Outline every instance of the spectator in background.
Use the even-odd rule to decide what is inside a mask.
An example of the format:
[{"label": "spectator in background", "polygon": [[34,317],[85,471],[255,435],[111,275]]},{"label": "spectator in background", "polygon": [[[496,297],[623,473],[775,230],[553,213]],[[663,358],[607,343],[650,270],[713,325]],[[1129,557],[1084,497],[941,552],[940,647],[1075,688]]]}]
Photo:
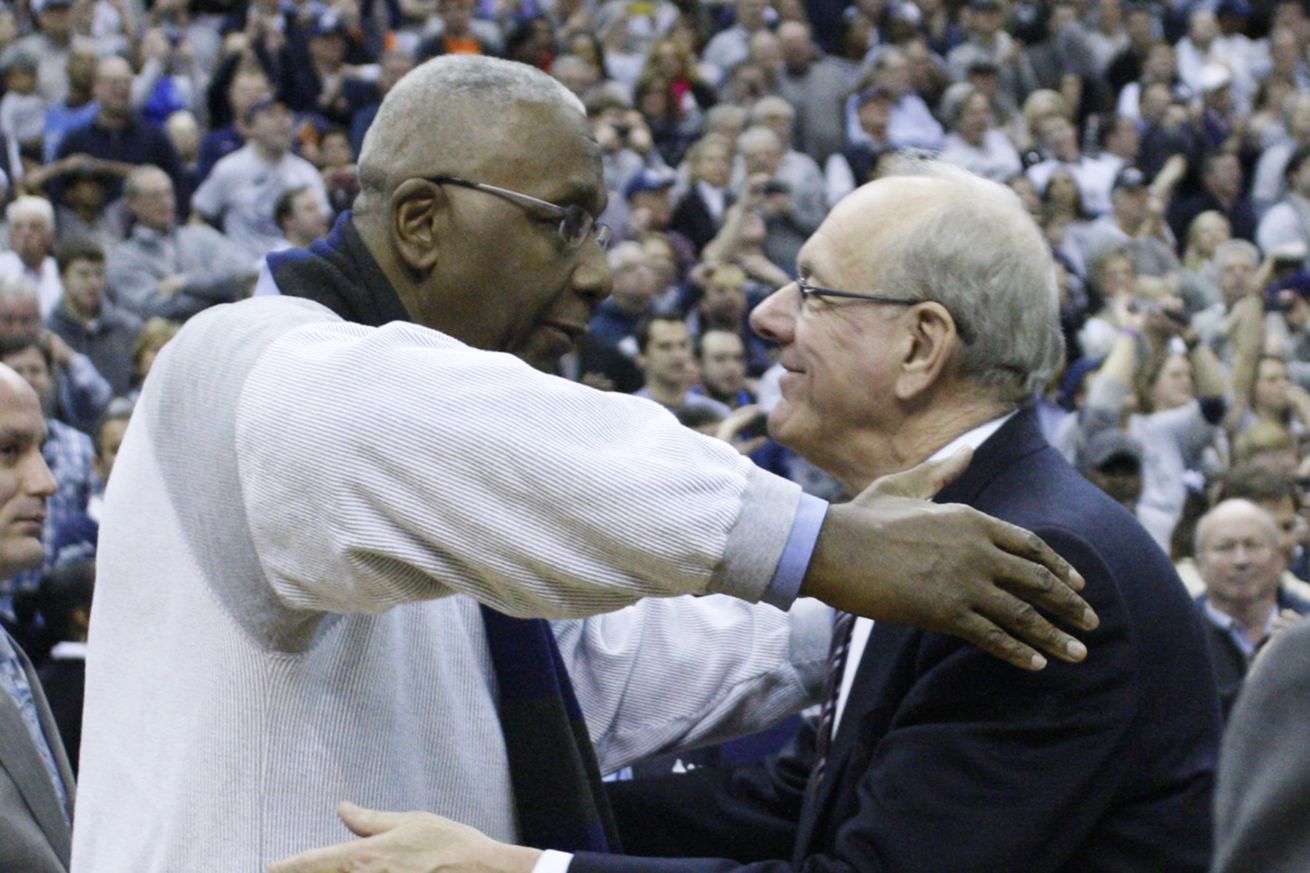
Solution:
[{"label": "spectator in background", "polygon": [[114,176],[107,193],[110,199],[116,199],[121,191],[122,182],[136,165],[157,165],[175,179],[180,170],[176,154],[166,135],[157,125],[142,118],[132,105],[133,72],[130,65],[121,57],[111,56],[100,60],[96,70],[93,89],[98,109],[94,120],[87,125],[70,130],[60,144],[57,154],[60,159],[81,155],[94,161],[93,166]]},{"label": "spectator in background", "polygon": [[129,238],[108,254],[107,277],[117,303],[144,320],[157,315],[182,320],[215,303],[230,302],[242,295],[256,274],[253,259],[212,227],[200,224],[176,225],[173,185],[167,174],[157,167],[141,167],[131,172],[125,189],[127,209],[136,222]]},{"label": "spectator in background", "polygon": [[1035,133],[1044,159],[1027,169],[1027,174],[1039,190],[1044,189],[1052,174],[1058,169],[1067,169],[1078,184],[1084,205],[1090,214],[1098,216],[1109,211],[1111,207],[1110,195],[1115,175],[1105,164],[1082,153],[1078,145],[1076,127],[1066,118],[1057,114],[1049,114],[1037,121]]},{"label": "spectator in background", "polygon": [[25,54],[37,61],[38,91],[48,106],[56,105],[66,98],[69,88],[67,66],[71,49],[89,42],[74,33],[73,0],[35,0],[29,6],[35,17],[36,31],[15,41],[0,57],[0,65],[18,54]]},{"label": "spectator in background", "polygon": [[844,141],[842,114],[842,105],[855,80],[847,61],[823,54],[813,40],[810,27],[803,22],[785,21],[777,28],[783,56],[783,67],[779,81],[779,93],[795,110],[795,146],[808,155],[820,166],[841,149]]},{"label": "spectator in background", "polygon": [[1087,479],[1125,508],[1135,514],[1143,486],[1142,474],[1143,450],[1139,441],[1117,428],[1109,428],[1098,433],[1090,439],[1080,453],[1078,469]]},{"label": "spectator in background", "polygon": [[131,387],[133,373],[131,350],[143,324],[137,316],[119,308],[106,298],[104,249],[93,240],[73,237],[57,246],[55,256],[64,290],[60,305],[47,320],[48,327],[77,352],[87,356],[110,385],[115,396],[126,393]]},{"label": "spectator in background", "polygon": [[1254,240],[1257,224],[1257,217],[1250,198],[1246,195],[1241,162],[1237,154],[1231,151],[1216,151],[1205,155],[1200,166],[1201,189],[1190,198],[1175,200],[1169,207],[1169,223],[1177,239],[1185,239],[1188,227],[1195,217],[1205,211],[1215,211],[1227,218],[1232,236],[1248,240]]},{"label": "spectator in background", "polygon": [[717,135],[705,135],[687,152],[690,169],[690,188],[678,199],[669,227],[689,239],[698,254],[703,247],[713,239],[722,225],[728,208],[734,199],[728,188],[732,166],[732,155],[727,140]]},{"label": "spectator in background", "polygon": [[776,264],[792,264],[805,240],[818,227],[826,213],[822,175],[808,173],[803,166],[797,171],[784,173],[784,148],[776,133],[768,127],[754,126],[744,132],[738,142],[738,152],[744,163],[745,175],[744,185],[756,187],[762,195],[758,208],[768,233],[764,246],[766,255]]},{"label": "spectator in background", "polygon": [[[29,384],[39,397],[49,433],[42,446],[42,453],[57,483],[56,491],[49,500],[42,538],[45,557],[41,569],[48,571],[54,568],[63,549],[95,543],[95,526],[86,514],[89,500],[95,488],[93,445],[88,435],[53,417],[55,396],[54,361],[47,345],[35,339],[20,336],[0,339],[0,362],[11,368]],[[33,570],[11,580],[12,585],[0,591],[0,601],[12,597],[19,591],[35,591],[40,584],[41,571]],[[8,604],[0,604],[0,613],[6,610]]]},{"label": "spectator in background", "polygon": [[1297,148],[1290,154],[1283,172],[1287,183],[1287,192],[1281,200],[1271,208],[1260,221],[1256,231],[1255,241],[1266,254],[1284,245],[1299,243],[1305,250],[1310,251],[1310,143]]},{"label": "spectator in background", "polygon": [[207,177],[218,160],[243,147],[250,132],[246,120],[255,105],[271,97],[272,89],[268,76],[258,64],[252,62],[236,65],[226,87],[226,100],[230,113],[231,121],[228,125],[211,130],[202,141],[196,174],[199,182]]},{"label": "spectator in background", "polygon": [[715,34],[706,45],[702,56],[705,63],[715,70],[720,84],[727,80],[729,73],[749,57],[751,37],[765,30],[768,23],[767,14],[771,12],[768,0],[735,0],[733,24]]},{"label": "spectator in background", "polygon": [[281,237],[273,218],[273,207],[281,193],[294,187],[307,186],[318,196],[325,213],[330,209],[321,177],[312,164],[292,153],[293,116],[286,104],[275,98],[256,103],[246,115],[251,139],[238,150],[221,159],[194,195],[192,206],[198,215],[223,231],[230,241],[238,246],[251,264],[274,248]]},{"label": "spectator in background", "polygon": [[700,373],[700,385],[692,391],[702,394],[732,409],[755,403],[755,398],[746,387],[746,374],[745,345],[739,330],[711,327],[702,331],[695,341],[695,350]]},{"label": "spectator in background", "polygon": [[283,236],[283,241],[277,248],[308,248],[312,242],[325,236],[328,231],[328,216],[324,213],[320,200],[311,188],[303,186],[288,190],[279,197],[274,207],[274,219]]},{"label": "spectator in background", "polygon": [[1251,187],[1251,200],[1257,216],[1262,216],[1285,196],[1287,189],[1285,173],[1287,163],[1291,155],[1297,148],[1310,144],[1310,83],[1285,99],[1282,109],[1282,122],[1275,142],[1265,147],[1256,166]]},{"label": "spectator in background", "polygon": [[[872,69],[872,84],[886,91],[892,101],[888,130],[889,143],[895,149],[920,149],[936,151],[941,148],[944,138],[944,131],[921,96],[914,91],[911,76],[910,61],[905,52],[898,48],[887,47],[878,54]],[[848,142],[855,144],[867,141],[868,137],[864,132],[857,117],[858,99],[854,96],[847,100],[846,116]]]},{"label": "spectator in background", "polygon": [[1206,621],[1207,638],[1225,714],[1231,709],[1255,655],[1279,627],[1292,623],[1310,611],[1310,603],[1280,589],[1279,580],[1287,565],[1274,521],[1265,510],[1246,499],[1229,499],[1218,504],[1198,522],[1196,533],[1196,566],[1206,592],[1196,599]]},{"label": "spectator in background", "polygon": [[41,153],[41,140],[44,133],[47,105],[45,101],[37,91],[37,64],[33,58],[21,52],[13,55],[0,69],[3,73],[5,92],[0,101],[0,133],[18,144],[20,151],[32,157],[38,157]]},{"label": "spectator in background", "polygon": [[1019,155],[1013,144],[994,124],[994,114],[988,97],[977,89],[970,87],[956,104],[951,124],[952,132],[946,136],[940,156],[942,160],[962,167],[978,175],[1003,183],[1023,168]]},{"label": "spectator in background", "polygon": [[37,292],[41,318],[48,317],[56,308],[63,293],[56,264],[52,255],[55,238],[55,216],[53,207],[47,199],[31,196],[22,196],[10,202],[5,211],[9,230],[10,251],[0,253],[0,277],[21,276],[29,280]]},{"label": "spectator in background", "polygon": [[688,410],[706,409],[720,420],[727,417],[730,411],[726,405],[703,395],[691,393],[690,388],[699,382],[694,370],[691,335],[685,322],[675,315],[661,315],[657,314],[643,321],[637,332],[638,353],[637,363],[644,377],[644,386],[635,394],[655,401],[676,415]]},{"label": "spectator in background", "polygon": [[98,110],[93,91],[98,57],[91,47],[84,45],[74,45],[68,54],[66,68],[68,84],[67,95],[63,100],[50,104],[47,111],[42,145],[44,162],[49,163],[57,158],[59,145],[68,131],[92,123]]},{"label": "spectator in background", "polygon": [[132,350],[132,357],[134,368],[133,389],[124,397],[132,404],[138,399],[141,386],[148,375],[158,355],[179,330],[179,326],[176,322],[157,316],[146,320]]}]

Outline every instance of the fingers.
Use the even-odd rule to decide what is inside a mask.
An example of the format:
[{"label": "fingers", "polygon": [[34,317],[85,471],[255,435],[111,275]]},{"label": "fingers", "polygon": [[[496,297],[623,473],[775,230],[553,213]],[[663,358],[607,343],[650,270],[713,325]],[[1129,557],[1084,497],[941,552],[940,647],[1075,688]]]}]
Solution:
[{"label": "fingers", "polygon": [[992,622],[980,615],[974,614],[963,623],[956,631],[956,635],[978,647],[985,652],[1022,669],[1033,671],[1042,670],[1047,664],[1047,660],[1034,649],[1011,636]]},{"label": "fingers", "polygon": [[866,496],[883,495],[893,495],[925,500],[930,499],[965,470],[972,459],[972,449],[964,447],[949,457],[939,461],[925,462],[903,472],[882,477],[874,481],[855,501],[861,503]]},{"label": "fingers", "polygon": [[[986,516],[982,516],[991,527],[992,537],[997,546],[1011,554],[1043,566],[1061,582],[1076,591],[1081,591],[1085,585],[1085,581],[1075,568],[1053,550],[1037,535],[1020,527]],[[1093,615],[1090,627],[1096,627]],[[1086,606],[1079,597],[1077,603]],[[1070,615],[1071,620],[1076,620],[1076,616]],[[1061,615],[1066,614],[1061,610],[1057,610]]]},{"label": "fingers", "polygon": [[359,868],[347,866],[352,863],[351,859],[362,841],[356,841],[335,846],[311,850],[275,863],[268,866],[266,873],[336,873]]},{"label": "fingers", "polygon": [[1001,562],[996,571],[996,576],[1005,590],[1082,629],[1091,630],[1098,626],[1099,620],[1089,605],[1074,591],[1083,589],[1085,582],[1076,570],[1056,554],[1036,535],[1018,528],[1011,527],[997,538],[997,544],[1009,554],[1001,556]]},{"label": "fingers", "polygon": [[[1046,664],[1043,658],[1039,667],[1032,657],[1036,653],[1027,643],[1066,662],[1076,663],[1086,658],[1087,650],[1083,643],[1056,627],[1029,603],[999,590],[995,595],[977,609],[978,615],[996,628],[991,637],[1001,634],[1016,638],[996,643],[1004,653],[1002,657],[1026,669],[1040,669]],[[1017,658],[1024,658],[1027,662],[1022,662]]]},{"label": "fingers", "polygon": [[355,834],[362,837],[373,836],[394,829],[406,821],[406,814],[373,810],[358,806],[348,801],[342,801],[338,807],[338,815],[346,826]]}]

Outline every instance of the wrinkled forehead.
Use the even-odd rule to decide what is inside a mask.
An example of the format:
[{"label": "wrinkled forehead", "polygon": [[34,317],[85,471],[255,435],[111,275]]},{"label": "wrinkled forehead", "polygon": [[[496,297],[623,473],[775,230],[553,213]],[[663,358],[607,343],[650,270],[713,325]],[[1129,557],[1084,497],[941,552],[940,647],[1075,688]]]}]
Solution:
[{"label": "wrinkled forehead", "polygon": [[835,206],[818,230],[802,248],[798,260],[801,275],[823,282],[849,281],[857,289],[871,287],[881,262],[890,248],[912,234],[927,209],[949,198],[949,187],[940,180],[921,177],[892,177],[868,184],[849,195]]}]

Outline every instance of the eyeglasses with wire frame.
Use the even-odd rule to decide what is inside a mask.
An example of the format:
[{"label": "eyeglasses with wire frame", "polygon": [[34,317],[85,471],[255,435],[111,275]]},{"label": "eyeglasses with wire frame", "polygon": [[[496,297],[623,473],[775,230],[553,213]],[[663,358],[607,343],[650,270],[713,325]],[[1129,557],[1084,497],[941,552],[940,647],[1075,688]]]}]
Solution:
[{"label": "eyeglasses with wire frame", "polygon": [[803,303],[808,302],[813,298],[832,298],[851,299],[890,305],[903,305],[910,306],[926,301],[915,299],[895,298],[877,295],[858,293],[826,288],[811,285],[804,277],[798,277],[796,281]]},{"label": "eyeglasses with wire frame", "polygon": [[438,184],[448,184],[471,189],[503,198],[523,208],[542,211],[561,219],[557,229],[560,237],[570,250],[580,248],[594,230],[596,240],[602,249],[606,248],[612,237],[612,229],[604,224],[596,222],[592,215],[580,206],[573,204],[562,206],[518,192],[484,183],[475,182],[451,176],[432,176],[425,179]]}]

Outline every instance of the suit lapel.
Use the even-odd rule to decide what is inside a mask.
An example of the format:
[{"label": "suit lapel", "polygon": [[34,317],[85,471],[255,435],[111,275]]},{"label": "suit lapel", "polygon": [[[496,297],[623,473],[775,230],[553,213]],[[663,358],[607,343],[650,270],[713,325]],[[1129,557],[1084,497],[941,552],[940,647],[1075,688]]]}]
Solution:
[{"label": "suit lapel", "polygon": [[[915,659],[923,632],[913,627],[876,623],[863,653],[826,766],[824,780],[816,795],[802,810],[796,853],[798,859],[822,849],[811,844],[827,829],[826,823],[839,799],[854,791],[864,772],[852,772],[852,765],[864,770],[865,752],[871,757],[875,750],[863,748],[869,741],[864,723],[875,716],[889,724],[896,713],[882,711],[887,707],[896,708],[918,676],[913,666],[905,661]],[[1034,452],[1050,447],[1039,431],[1034,410],[1024,407],[977,449],[967,470],[937,495],[934,502],[974,504],[987,485],[1008,467]],[[899,682],[906,687],[894,687]]]},{"label": "suit lapel", "polygon": [[[7,693],[0,691],[0,737],[18,737],[18,741],[0,742],[0,763],[24,798],[33,816],[59,857],[68,859],[71,848],[71,834],[57,794],[45,767],[30,740],[30,733],[16,704]],[[57,729],[52,719],[38,680],[24,654],[15,646],[21,664],[32,688],[43,729],[50,741],[51,749],[72,802],[73,780]]]}]

